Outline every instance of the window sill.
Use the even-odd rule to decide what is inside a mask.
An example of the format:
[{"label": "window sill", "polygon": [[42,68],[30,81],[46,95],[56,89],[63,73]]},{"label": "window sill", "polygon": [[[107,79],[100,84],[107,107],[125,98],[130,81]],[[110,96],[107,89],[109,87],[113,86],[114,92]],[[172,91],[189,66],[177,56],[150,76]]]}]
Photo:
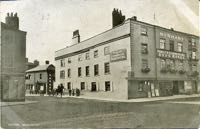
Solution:
[{"label": "window sill", "polygon": [[106,73],[103,74],[105,75],[110,75],[110,72]]},{"label": "window sill", "polygon": [[99,73],[98,75],[94,75],[95,77],[100,76]]},{"label": "window sill", "polygon": [[148,36],[148,34],[141,33],[142,36]]}]

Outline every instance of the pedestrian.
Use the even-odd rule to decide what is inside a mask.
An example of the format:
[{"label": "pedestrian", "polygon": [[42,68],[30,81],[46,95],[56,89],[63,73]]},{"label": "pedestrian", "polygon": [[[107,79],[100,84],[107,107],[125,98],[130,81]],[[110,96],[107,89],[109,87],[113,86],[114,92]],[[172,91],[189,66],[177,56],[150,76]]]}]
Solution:
[{"label": "pedestrian", "polygon": [[64,88],[63,84],[61,84],[60,87],[60,92],[62,98]]},{"label": "pedestrian", "polygon": [[78,89],[76,89],[76,96],[80,96],[80,90]]},{"label": "pedestrian", "polygon": [[75,94],[75,90],[73,88],[72,90],[72,96],[76,95]]},{"label": "pedestrian", "polygon": [[73,95],[72,94],[72,90],[70,89],[67,91],[69,92],[69,96]]}]

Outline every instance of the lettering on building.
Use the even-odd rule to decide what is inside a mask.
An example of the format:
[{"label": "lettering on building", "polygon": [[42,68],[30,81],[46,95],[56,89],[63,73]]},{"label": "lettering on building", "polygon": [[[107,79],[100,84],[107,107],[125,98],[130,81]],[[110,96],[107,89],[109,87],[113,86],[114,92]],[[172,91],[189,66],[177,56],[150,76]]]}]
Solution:
[{"label": "lettering on building", "polygon": [[184,53],[180,53],[174,52],[163,50],[157,49],[157,57],[166,58],[174,59],[185,60],[186,58],[186,54]]},{"label": "lettering on building", "polygon": [[160,36],[163,37],[172,39],[177,40],[183,41],[185,39],[183,37],[169,33],[165,32],[160,32]]},{"label": "lettering on building", "polygon": [[110,61],[113,62],[125,60],[127,59],[127,50],[125,49],[118,49],[120,50],[113,51],[111,52],[110,57]]}]

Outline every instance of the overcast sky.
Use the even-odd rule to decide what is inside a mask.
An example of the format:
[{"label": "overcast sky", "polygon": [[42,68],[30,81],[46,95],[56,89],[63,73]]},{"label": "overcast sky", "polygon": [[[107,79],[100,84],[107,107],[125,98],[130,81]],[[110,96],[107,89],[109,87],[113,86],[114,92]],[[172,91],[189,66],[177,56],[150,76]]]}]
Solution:
[{"label": "overcast sky", "polygon": [[[19,1],[12,1],[4,2],[6,1],[0,3],[0,11],[1,21],[5,23],[6,12],[17,12],[20,20],[20,30],[27,31],[27,56],[31,62],[36,59],[40,61],[40,64],[44,64],[44,60],[50,60],[51,63],[54,63],[54,57],[55,51],[70,45],[71,44],[72,34],[74,30],[79,29],[81,40],[83,40],[102,32],[112,27],[112,23],[111,16],[113,8],[117,8],[121,10],[124,15],[128,18],[135,16],[140,20],[148,23],[155,24],[168,28],[172,27],[176,30],[191,33],[199,36],[199,8],[199,4],[198,0],[21,0]],[[154,18],[154,13],[155,15],[155,21]]]}]

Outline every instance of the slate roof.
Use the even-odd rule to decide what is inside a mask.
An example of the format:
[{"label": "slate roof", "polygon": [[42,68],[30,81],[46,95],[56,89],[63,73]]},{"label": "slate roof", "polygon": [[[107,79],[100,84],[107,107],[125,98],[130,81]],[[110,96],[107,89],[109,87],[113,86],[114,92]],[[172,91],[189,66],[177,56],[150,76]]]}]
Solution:
[{"label": "slate roof", "polygon": [[32,69],[27,70],[26,72],[33,72],[42,71],[46,71],[51,64],[47,64],[45,65],[40,65]]}]

